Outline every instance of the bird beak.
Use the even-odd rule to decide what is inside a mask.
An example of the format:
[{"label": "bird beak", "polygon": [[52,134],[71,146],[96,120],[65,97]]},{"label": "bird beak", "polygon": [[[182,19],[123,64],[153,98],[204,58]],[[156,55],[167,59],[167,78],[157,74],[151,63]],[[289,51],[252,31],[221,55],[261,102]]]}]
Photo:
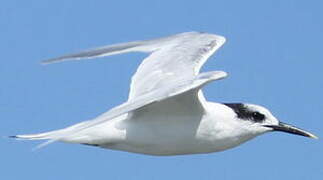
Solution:
[{"label": "bird beak", "polygon": [[279,124],[277,125],[263,125],[266,127],[272,128],[274,132],[275,131],[280,131],[293,134],[303,136],[312,138],[317,139],[318,139],[318,137],[306,131],[293,126],[285,123],[279,122]]}]

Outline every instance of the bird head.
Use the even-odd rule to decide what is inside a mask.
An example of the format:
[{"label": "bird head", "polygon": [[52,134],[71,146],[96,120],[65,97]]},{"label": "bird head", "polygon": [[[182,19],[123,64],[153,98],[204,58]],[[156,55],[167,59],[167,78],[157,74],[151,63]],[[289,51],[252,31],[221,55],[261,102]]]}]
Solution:
[{"label": "bird head", "polygon": [[248,124],[248,128],[256,134],[261,134],[266,132],[277,131],[308,137],[312,138],[317,139],[317,137],[311,133],[291,125],[281,122],[275,117],[273,116],[269,110],[261,106],[252,104],[234,103],[227,103],[225,105],[231,108],[235,113],[238,120],[244,121],[247,122],[243,124]]}]

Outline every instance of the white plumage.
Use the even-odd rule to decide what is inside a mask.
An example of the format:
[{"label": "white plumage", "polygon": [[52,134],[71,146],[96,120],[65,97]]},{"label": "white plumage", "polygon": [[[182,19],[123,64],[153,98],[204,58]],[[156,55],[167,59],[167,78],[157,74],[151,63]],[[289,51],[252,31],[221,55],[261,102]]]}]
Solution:
[{"label": "white plumage", "polygon": [[[125,43],[102,47],[45,61],[44,64],[72,60],[87,59],[137,51],[151,53],[143,61],[132,78],[128,101],[89,121],[82,122],[67,128],[46,133],[27,135],[19,135],[14,137],[34,140],[39,139],[49,140],[38,147],[57,141],[73,143],[79,143],[98,146],[106,148],[155,155],[168,155],[215,152],[227,149],[238,145],[258,135],[275,129],[279,124],[278,120],[266,109],[257,105],[243,104],[239,106],[233,106],[226,104],[206,102],[201,89],[207,83],[227,77],[227,73],[220,71],[207,72],[199,74],[200,69],[207,59],[226,42],[224,37],[212,34],[195,32],[187,32],[163,38]],[[257,123],[257,117],[251,114],[258,111],[265,118]],[[315,136],[306,132],[308,136]],[[303,134],[291,132],[295,134]]]}]

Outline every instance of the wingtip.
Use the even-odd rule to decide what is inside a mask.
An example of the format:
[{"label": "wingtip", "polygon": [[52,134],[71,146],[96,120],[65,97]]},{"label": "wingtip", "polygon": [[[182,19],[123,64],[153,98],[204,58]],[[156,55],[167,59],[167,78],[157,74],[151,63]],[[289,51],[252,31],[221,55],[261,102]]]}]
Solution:
[{"label": "wingtip", "polygon": [[61,62],[66,61],[72,59],[79,59],[77,58],[63,56],[61,57],[53,58],[41,61],[41,64],[44,65],[52,64]]},{"label": "wingtip", "polygon": [[19,137],[16,135],[11,135],[9,136],[5,136],[8,138],[12,138],[17,139]]},{"label": "wingtip", "polygon": [[319,138],[319,137],[313,134],[310,134],[309,136],[310,138],[318,140]]},{"label": "wingtip", "polygon": [[41,61],[40,64],[43,65],[48,65],[49,63],[45,61]]},{"label": "wingtip", "polygon": [[56,59],[48,59],[50,60],[45,60],[40,62],[41,65],[45,65],[52,64],[57,62]]},{"label": "wingtip", "polygon": [[24,138],[19,135],[11,135],[9,136],[5,136],[5,138],[7,138],[19,140],[23,140],[26,138]]}]

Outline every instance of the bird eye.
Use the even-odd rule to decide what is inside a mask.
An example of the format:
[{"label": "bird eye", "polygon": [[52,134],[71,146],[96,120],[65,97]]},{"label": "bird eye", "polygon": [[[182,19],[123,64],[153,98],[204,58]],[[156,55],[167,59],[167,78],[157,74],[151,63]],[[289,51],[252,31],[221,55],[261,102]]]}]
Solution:
[{"label": "bird eye", "polygon": [[263,121],[265,119],[265,115],[262,114],[258,112],[253,112],[252,115],[253,119],[257,121]]}]

